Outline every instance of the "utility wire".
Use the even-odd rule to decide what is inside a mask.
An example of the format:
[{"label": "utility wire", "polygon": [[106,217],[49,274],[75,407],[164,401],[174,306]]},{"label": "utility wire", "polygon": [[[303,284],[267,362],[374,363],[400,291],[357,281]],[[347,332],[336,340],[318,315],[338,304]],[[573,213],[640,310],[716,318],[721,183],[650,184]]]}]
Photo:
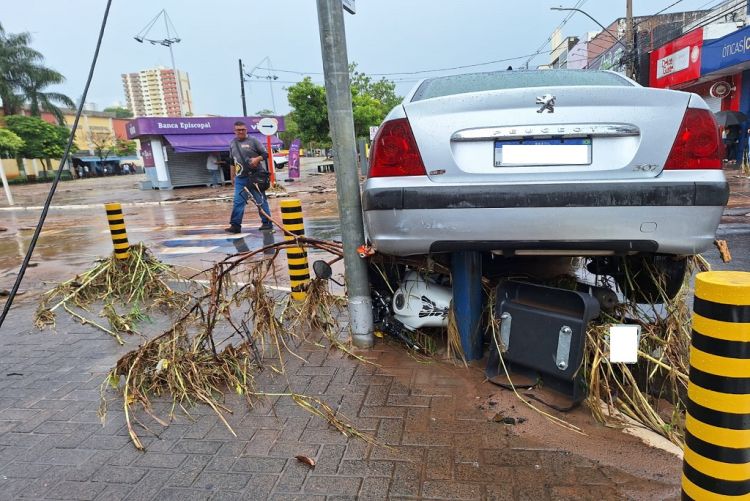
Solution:
[{"label": "utility wire", "polygon": [[[451,67],[405,72],[375,73],[365,73],[369,76],[380,76],[403,75],[413,75],[436,72],[457,70],[488,65],[513,61],[539,55],[539,51],[534,53],[512,57],[495,60],[479,63]],[[320,75],[323,73],[311,72],[300,72],[296,71],[275,69],[274,71],[293,73],[304,75]],[[266,68],[258,68],[261,69],[268,69]]]},{"label": "utility wire", "polygon": [[[696,29],[704,27],[723,17],[745,9],[746,5],[743,3],[733,9],[725,11],[712,15],[709,14],[707,19],[705,19],[699,24],[693,27],[690,31],[696,30]],[[660,46],[671,41],[676,39],[684,35],[680,29],[680,33],[675,37],[663,40],[654,40],[654,46]]]},{"label": "utility wire", "polygon": [[[699,24],[693,27],[690,31],[706,26],[723,17],[741,10],[745,9],[746,5],[743,3],[732,9],[715,14],[708,14],[706,19],[705,19]],[[653,45],[657,47],[683,36],[682,30],[680,28],[678,36],[671,38],[664,37],[662,40],[654,40]],[[590,67],[599,61],[608,52],[609,48],[595,57],[588,65]],[[675,2],[669,6],[639,22],[638,24],[640,24],[672,7],[679,2]],[[620,58],[619,63],[627,56],[625,56]],[[704,6],[713,2],[709,2],[703,5]],[[610,48],[615,46],[617,44],[613,44]]]},{"label": "utility wire", "polygon": [[[551,35],[537,50],[532,53],[518,56],[466,65],[405,72],[367,73],[367,75],[375,77],[380,76],[414,75],[437,72],[450,71],[513,61],[526,58],[532,58],[539,55],[548,54],[552,52],[543,50],[551,41]],[[306,76],[317,75],[323,75],[322,72],[305,71],[264,67],[259,66],[255,69]],[[658,15],[680,3],[685,0],[677,0],[663,9],[639,22],[635,26],[653,17]],[[558,28],[564,27],[575,12],[571,11],[558,26]],[[608,46],[603,46],[596,43],[588,42],[596,47],[609,49],[618,43],[622,43],[620,39],[616,39],[615,44]],[[581,7],[588,0],[579,0],[576,4],[576,8]],[[705,5],[715,2],[717,0],[713,0]],[[604,54],[600,54],[595,61],[603,55]]]},{"label": "utility wire", "polygon": [[[527,70],[530,62],[533,58],[541,54],[546,46],[551,43],[554,32],[560,29],[566,25],[568,21],[572,18],[576,11],[572,10],[563,18],[560,24],[556,27],[547,39],[540,45],[535,54],[530,56],[525,63],[524,66]],[[576,2],[573,8],[578,9],[583,6],[587,0],[580,0]],[[554,51],[555,48],[551,48],[554,49],[550,53]]]},{"label": "utility wire", "polygon": [[43,226],[54,194],[61,177],[62,171],[70,153],[79,121],[93,76],[97,61],[109,13],[112,0],[107,0],[107,4],[105,9],[93,58],[86,83],[71,130],[65,150],[46,200],[41,214],[15,282],[4,306],[3,312],[0,316],[0,326],[1,328],[8,314],[24,276],[37,242]]},{"label": "utility wire", "polygon": [[633,30],[634,30],[641,24],[663,13],[667,10],[677,5],[683,1],[685,0],[678,0],[657,12],[643,19],[636,23],[634,23]]}]

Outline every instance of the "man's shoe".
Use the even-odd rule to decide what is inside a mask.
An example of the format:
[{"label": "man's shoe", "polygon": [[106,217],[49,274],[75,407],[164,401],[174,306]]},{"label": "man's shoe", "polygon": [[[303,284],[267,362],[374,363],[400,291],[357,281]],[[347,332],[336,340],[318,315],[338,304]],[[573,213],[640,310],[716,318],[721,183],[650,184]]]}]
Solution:
[{"label": "man's shoe", "polygon": [[259,231],[263,231],[272,230],[273,228],[272,224],[270,222],[268,223],[264,223],[260,226],[258,228]]},{"label": "man's shoe", "polygon": [[231,225],[223,230],[226,232],[236,234],[241,233],[241,227],[237,225]]}]

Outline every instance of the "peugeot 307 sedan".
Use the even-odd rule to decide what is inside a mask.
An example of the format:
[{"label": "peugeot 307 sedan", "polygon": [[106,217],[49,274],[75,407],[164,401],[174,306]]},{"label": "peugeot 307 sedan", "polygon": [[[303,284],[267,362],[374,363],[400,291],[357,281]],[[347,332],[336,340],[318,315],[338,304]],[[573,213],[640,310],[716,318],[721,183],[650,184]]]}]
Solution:
[{"label": "peugeot 307 sedan", "polygon": [[720,140],[716,123],[706,103],[697,94],[644,87],[615,72],[584,70],[539,70],[478,73],[433,78],[421,81],[385,119],[374,139],[369,174],[363,190],[364,217],[369,239],[378,252],[398,256],[476,250],[509,256],[535,255],[592,257],[598,265],[617,267],[618,259],[642,259],[671,274],[680,285],[684,272],[684,256],[700,253],[711,247],[729,191],[722,169]]}]

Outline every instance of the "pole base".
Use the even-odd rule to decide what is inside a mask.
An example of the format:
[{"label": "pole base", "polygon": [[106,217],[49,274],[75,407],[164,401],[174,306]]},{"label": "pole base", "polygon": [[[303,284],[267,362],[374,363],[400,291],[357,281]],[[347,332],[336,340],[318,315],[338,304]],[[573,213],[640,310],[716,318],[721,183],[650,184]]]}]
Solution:
[{"label": "pole base", "polygon": [[370,297],[359,296],[361,297],[351,297],[348,301],[348,307],[350,319],[350,326],[352,341],[353,345],[358,348],[371,348],[374,344],[372,308],[372,301]]}]

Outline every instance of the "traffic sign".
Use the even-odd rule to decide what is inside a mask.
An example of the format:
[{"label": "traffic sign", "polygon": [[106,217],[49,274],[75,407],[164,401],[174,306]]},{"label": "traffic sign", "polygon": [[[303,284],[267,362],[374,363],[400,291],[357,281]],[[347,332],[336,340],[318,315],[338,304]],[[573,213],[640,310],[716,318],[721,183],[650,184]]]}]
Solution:
[{"label": "traffic sign", "polygon": [[268,117],[264,117],[258,122],[257,126],[257,130],[261,133],[267,136],[274,135],[278,130],[278,121],[276,118]]}]

